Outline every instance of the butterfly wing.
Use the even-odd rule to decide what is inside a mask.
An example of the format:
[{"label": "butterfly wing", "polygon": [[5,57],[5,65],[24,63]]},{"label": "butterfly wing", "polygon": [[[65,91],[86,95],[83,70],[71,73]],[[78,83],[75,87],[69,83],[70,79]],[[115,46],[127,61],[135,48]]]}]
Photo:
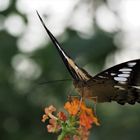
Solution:
[{"label": "butterfly wing", "polygon": [[43,20],[37,11],[37,14],[42,24],[50,38],[52,42],[57,50],[59,54],[62,59],[62,60],[64,63],[64,64],[72,77],[74,81],[81,81],[79,80],[85,81],[89,80],[91,77],[86,71],[78,66],[72,59],[73,58],[69,58],[71,57],[67,55],[67,54],[56,39],[46,26]]},{"label": "butterfly wing", "polygon": [[[140,59],[136,59],[138,60],[133,60],[123,63],[119,64],[108,69],[100,73],[93,77],[93,81],[96,81],[93,83],[97,83],[93,87],[96,92],[101,92],[96,94],[98,95],[99,93],[99,97],[104,101],[112,101],[112,100],[116,101],[121,104],[129,103],[130,104],[134,104],[135,102],[139,102],[140,104]],[[99,90],[95,90],[97,89],[99,89]]]}]

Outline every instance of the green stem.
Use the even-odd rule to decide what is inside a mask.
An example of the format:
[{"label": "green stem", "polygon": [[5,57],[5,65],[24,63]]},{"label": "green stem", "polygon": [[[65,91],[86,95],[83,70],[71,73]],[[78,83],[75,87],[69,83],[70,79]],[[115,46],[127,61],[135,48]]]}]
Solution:
[{"label": "green stem", "polygon": [[66,133],[64,132],[59,135],[57,140],[63,140],[66,135]]}]

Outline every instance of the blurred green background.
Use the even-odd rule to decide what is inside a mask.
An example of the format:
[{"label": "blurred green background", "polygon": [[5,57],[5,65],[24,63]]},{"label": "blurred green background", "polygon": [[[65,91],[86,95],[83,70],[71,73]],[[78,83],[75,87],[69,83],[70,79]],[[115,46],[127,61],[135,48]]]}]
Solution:
[{"label": "blurred green background", "polygon": [[[46,84],[40,85],[39,83],[50,80],[54,80],[70,78],[69,74],[56,51],[45,32],[36,14],[35,10],[38,10],[43,17],[46,23],[49,28],[59,41],[68,54],[75,60],[78,65],[86,69],[89,73],[93,75],[110,66],[121,62],[135,58],[140,58],[140,21],[139,17],[140,9],[140,2],[131,0],[51,0],[53,1],[45,0],[0,0],[0,140],[49,140],[56,139],[56,136],[47,133],[46,126],[40,121],[44,112],[44,107],[52,104],[56,106],[60,109],[63,105],[67,98],[67,95],[72,86],[72,82],[59,82],[51,84]],[[101,123],[100,127],[95,126],[91,132],[90,139],[99,140],[125,140],[140,140],[140,105],[138,104],[132,106],[130,105],[121,106],[116,103],[103,103],[97,105],[97,113]]]}]

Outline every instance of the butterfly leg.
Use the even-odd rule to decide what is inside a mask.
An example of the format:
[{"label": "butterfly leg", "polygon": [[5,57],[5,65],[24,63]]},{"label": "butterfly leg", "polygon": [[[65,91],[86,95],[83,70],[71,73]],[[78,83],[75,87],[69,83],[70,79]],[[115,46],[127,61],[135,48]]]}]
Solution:
[{"label": "butterfly leg", "polygon": [[84,98],[83,97],[85,88],[83,88],[82,91],[82,93],[80,97],[80,101],[78,109],[79,111]]},{"label": "butterfly leg", "polygon": [[93,100],[94,106],[94,110],[95,116],[97,116],[97,112],[96,108],[97,108],[98,97],[96,96],[94,97],[90,97],[91,100]]},{"label": "butterfly leg", "polygon": [[80,101],[78,109],[78,113],[80,111],[81,103],[82,105],[83,98],[84,97],[80,96]]}]

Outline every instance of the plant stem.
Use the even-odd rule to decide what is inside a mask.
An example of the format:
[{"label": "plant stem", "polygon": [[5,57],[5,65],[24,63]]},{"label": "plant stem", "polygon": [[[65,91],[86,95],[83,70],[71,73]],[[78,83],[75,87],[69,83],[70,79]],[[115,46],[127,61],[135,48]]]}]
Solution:
[{"label": "plant stem", "polygon": [[59,135],[57,140],[63,140],[66,135],[66,133],[64,132]]}]

